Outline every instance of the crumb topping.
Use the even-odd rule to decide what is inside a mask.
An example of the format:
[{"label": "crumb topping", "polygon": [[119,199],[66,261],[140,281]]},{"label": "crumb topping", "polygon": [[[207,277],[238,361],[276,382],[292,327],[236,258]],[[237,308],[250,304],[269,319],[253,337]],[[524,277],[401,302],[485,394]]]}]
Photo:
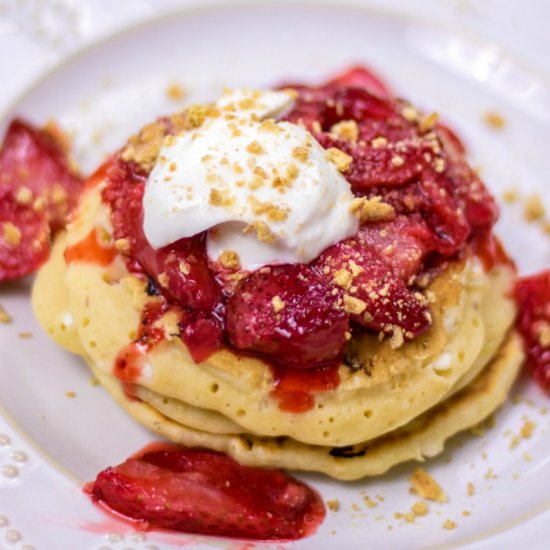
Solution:
[{"label": "crumb topping", "polygon": [[428,472],[421,468],[417,468],[409,480],[411,484],[411,492],[429,500],[433,500],[441,503],[447,502],[447,497],[444,491]]},{"label": "crumb topping", "polygon": [[183,87],[178,83],[171,83],[166,89],[166,95],[170,100],[174,101],[178,101],[182,100],[185,96],[185,91]]},{"label": "crumb topping", "polygon": [[3,324],[8,324],[12,322],[12,318],[2,305],[0,303],[0,323]]},{"label": "crumb topping", "polygon": [[11,222],[3,222],[2,227],[3,239],[6,244],[11,247],[17,247],[21,243],[22,235],[20,229]]},{"label": "crumb topping", "polygon": [[331,147],[325,151],[325,158],[330,162],[335,165],[337,169],[341,172],[345,172],[350,166],[354,158],[337,148]]},{"label": "crumb topping", "polygon": [[327,500],[326,503],[327,506],[331,511],[336,512],[340,510],[340,503],[338,499],[333,499],[331,500]]},{"label": "crumb topping", "polygon": [[264,243],[270,244],[274,243],[276,239],[275,236],[264,222],[258,221],[248,225],[243,230],[244,234],[245,233],[255,232],[259,241]]},{"label": "crumb topping", "polygon": [[361,224],[368,222],[388,221],[393,219],[395,216],[395,211],[392,205],[382,202],[381,196],[376,196],[372,198],[360,197],[353,199],[350,208],[350,212],[356,216],[360,221]]},{"label": "crumb topping", "polygon": [[349,314],[361,314],[366,310],[367,306],[366,302],[362,300],[349,295],[345,294],[343,299],[344,301],[344,311]]},{"label": "crumb topping", "polygon": [[502,115],[495,111],[487,111],[483,114],[482,118],[485,124],[489,127],[494,130],[501,130],[505,127],[506,123],[506,119]]},{"label": "crumb topping", "polygon": [[278,313],[283,310],[285,306],[285,302],[280,298],[281,297],[277,295],[273,297],[271,301],[274,313]]},{"label": "crumb topping", "polygon": [[358,140],[359,134],[359,129],[356,120],[344,120],[335,124],[331,127],[330,132],[334,137],[348,141],[355,142]]},{"label": "crumb topping", "polygon": [[219,262],[224,268],[232,270],[237,270],[241,267],[239,255],[235,251],[229,250],[224,250],[220,255],[218,259]]}]

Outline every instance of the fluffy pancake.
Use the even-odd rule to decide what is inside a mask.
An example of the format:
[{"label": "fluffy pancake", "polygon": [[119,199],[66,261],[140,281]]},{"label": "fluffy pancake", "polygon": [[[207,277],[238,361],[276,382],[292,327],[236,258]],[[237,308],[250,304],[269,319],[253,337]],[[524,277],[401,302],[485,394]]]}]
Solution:
[{"label": "fluffy pancake", "polygon": [[135,419],[156,433],[176,442],[189,446],[203,446],[228,453],[242,463],[250,465],[322,472],[337,479],[350,480],[381,474],[396,464],[413,459],[420,460],[434,456],[443,450],[445,441],[451,436],[480,422],[503,403],[514,381],[523,361],[522,345],[518,336],[511,332],[487,368],[469,385],[444,402],[426,412],[407,425],[372,441],[353,446],[336,448],[303,444],[287,437],[265,438],[249,435],[226,435],[197,430],[171,420],[146,403],[127,399],[117,379],[92,366],[101,382],[118,403]]},{"label": "fluffy pancake", "polygon": [[[313,410],[298,414],[282,412],[271,394],[273,383],[270,369],[260,360],[238,356],[227,350],[217,353],[199,365],[194,363],[179,337],[170,337],[152,350],[136,391],[140,397],[180,423],[214,434],[254,433],[265,436],[287,436],[301,442],[329,447],[351,445],[373,439],[409,422],[473,379],[496,351],[513,321],[514,309],[506,294],[513,275],[508,268],[503,267],[486,274],[473,260],[452,265],[428,289],[432,298],[433,327],[428,333],[394,350],[387,340],[381,342],[374,336],[363,334],[353,340],[351,346],[351,365],[340,366],[341,383],[337,389],[315,394],[316,405]],[[64,242],[60,238],[48,264],[39,275],[32,298],[38,318],[54,339],[72,351],[87,355],[96,370],[110,374],[118,351],[135,337],[144,303],[151,298],[146,295],[144,283],[126,271],[120,258],[107,268],[91,263],[75,262],[66,267],[63,257]],[[110,231],[109,216],[97,189],[87,193],[68,232],[68,244],[76,244],[95,227]],[[73,318],[74,329],[58,330],[60,318]],[[178,332],[168,315],[164,320],[170,335]]]}]

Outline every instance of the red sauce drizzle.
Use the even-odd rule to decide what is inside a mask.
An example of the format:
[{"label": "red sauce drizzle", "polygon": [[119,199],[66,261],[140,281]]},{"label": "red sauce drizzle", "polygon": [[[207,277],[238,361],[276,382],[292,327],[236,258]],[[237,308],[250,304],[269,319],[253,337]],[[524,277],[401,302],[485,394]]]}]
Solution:
[{"label": "red sauce drizzle", "polygon": [[146,363],[148,353],[165,338],[165,334],[162,328],[152,325],[163,315],[166,310],[166,305],[164,301],[159,301],[146,304],[141,317],[138,334],[135,340],[122,348],[119,352],[115,360],[112,373],[123,383],[123,388],[127,396],[131,399],[135,399],[132,389],[132,385],[141,377],[143,367]]},{"label": "red sauce drizzle", "polygon": [[508,265],[515,269],[515,264],[512,259],[508,256],[499,239],[491,233],[490,233],[477,237],[472,243],[472,245],[474,252],[480,259],[486,272],[489,271],[498,265]]},{"label": "red sauce drizzle", "polygon": [[65,251],[64,256],[67,263],[76,262],[81,262],[94,263],[103,266],[107,266],[113,261],[116,256],[116,251],[113,245],[106,245],[102,242],[95,227],[86,237],[79,242],[69,247]]},{"label": "red sauce drizzle", "polygon": [[526,365],[539,385],[550,395],[550,269],[538,274],[518,279],[515,289],[515,296],[518,306],[519,312],[517,320],[517,327],[524,340],[524,348],[527,356]]},{"label": "red sauce drizzle", "polygon": [[171,530],[190,533],[246,539],[279,541],[299,539],[312,534],[324,520],[326,513],[321,496],[313,489],[282,471],[243,466],[228,456],[214,451],[181,447],[156,443],[147,447],[118,466],[110,467],[99,474],[94,482],[87,484],[84,489],[103,509],[132,520],[139,529]]},{"label": "red sauce drizzle", "polygon": [[278,367],[272,367],[272,373],[275,381],[272,395],[278,400],[280,409],[285,412],[294,413],[302,413],[312,409],[315,404],[314,393],[332,390],[338,387],[340,380],[338,372],[339,364],[335,364],[311,369],[301,369]]}]

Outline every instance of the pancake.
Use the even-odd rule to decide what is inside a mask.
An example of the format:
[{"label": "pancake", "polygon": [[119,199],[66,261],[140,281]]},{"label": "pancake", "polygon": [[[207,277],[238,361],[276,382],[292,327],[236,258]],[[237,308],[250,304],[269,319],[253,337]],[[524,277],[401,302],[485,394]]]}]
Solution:
[{"label": "pancake", "polygon": [[480,422],[493,412],[504,402],[521,366],[524,357],[519,336],[511,331],[492,361],[470,385],[406,425],[370,442],[346,447],[329,447],[303,444],[287,437],[265,438],[249,435],[222,435],[194,429],[171,420],[144,402],[128,400],[116,378],[92,366],[94,372],[102,384],[118,403],[136,420],[153,431],[175,442],[188,446],[200,446],[227,453],[242,463],[253,466],[286,468],[296,470],[320,472],[341,480],[352,480],[382,474],[395,465],[413,459],[421,461],[442,452],[446,439]]},{"label": "pancake", "polygon": [[[407,423],[464,386],[478,374],[498,348],[513,321],[514,309],[506,294],[514,273],[504,266],[485,274],[475,259],[453,264],[428,289],[432,300],[433,326],[430,332],[394,350],[387,339],[381,342],[373,335],[363,334],[353,339],[350,346],[353,368],[346,364],[340,367],[341,383],[337,389],[315,394],[316,405],[313,410],[298,414],[283,413],[271,394],[273,383],[270,369],[259,360],[238,356],[227,350],[217,353],[199,365],[194,363],[179,337],[171,337],[153,349],[148,358],[149,369],[137,382],[136,394],[167,416],[205,432],[231,434],[247,432],[265,436],[286,436],[311,445],[344,446],[370,440]],[[152,299],[146,295],[144,283],[126,271],[120,258],[107,268],[90,263],[72,263],[67,267],[63,259],[64,237],[60,237],[50,260],[37,279],[33,299],[38,318],[54,339],[72,351],[87,355],[94,368],[110,375],[117,353],[135,337],[144,303]],[[101,203],[98,189],[87,193],[68,232],[67,243],[76,244],[96,226],[109,231],[109,212]],[[71,331],[57,329],[61,317],[74,319]],[[178,333],[170,319],[165,318],[169,334]],[[53,305],[54,295],[60,301],[57,307]]]}]

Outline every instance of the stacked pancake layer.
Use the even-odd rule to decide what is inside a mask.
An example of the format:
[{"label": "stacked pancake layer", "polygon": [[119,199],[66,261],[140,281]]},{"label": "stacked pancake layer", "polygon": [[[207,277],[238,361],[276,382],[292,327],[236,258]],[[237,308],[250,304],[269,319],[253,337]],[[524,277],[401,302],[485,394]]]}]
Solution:
[{"label": "stacked pancake layer", "polygon": [[194,362],[179,336],[176,317],[169,311],[158,322],[166,338],[148,352],[131,392],[140,399],[129,399],[112,371],[118,352],[135,339],[144,307],[158,298],[147,295],[146,282],[126,270],[123,258],[118,256],[106,267],[90,261],[64,261],[65,247],[77,244],[94,230],[103,236],[111,233],[109,209],[101,200],[100,186],[86,192],[71,226],[55,243],[50,260],[39,273],[33,292],[33,306],[40,322],[55,341],[72,352],[82,355],[103,385],[134,418],[156,432],[184,445],[197,445],[224,451],[246,464],[318,471],[340,479],[351,479],[382,473],[399,462],[432,456],[441,451],[446,438],[481,421],[503,403],[523,360],[520,342],[511,329],[516,309],[507,294],[515,273],[505,264],[486,272],[474,256],[453,264],[437,277],[427,291],[434,323],[428,332],[394,350],[388,341],[366,333],[352,337],[347,362],[339,367],[339,387],[314,394],[315,407],[302,413],[283,412],[273,394],[274,381],[271,369],[263,361],[221,350],[199,364]]}]

